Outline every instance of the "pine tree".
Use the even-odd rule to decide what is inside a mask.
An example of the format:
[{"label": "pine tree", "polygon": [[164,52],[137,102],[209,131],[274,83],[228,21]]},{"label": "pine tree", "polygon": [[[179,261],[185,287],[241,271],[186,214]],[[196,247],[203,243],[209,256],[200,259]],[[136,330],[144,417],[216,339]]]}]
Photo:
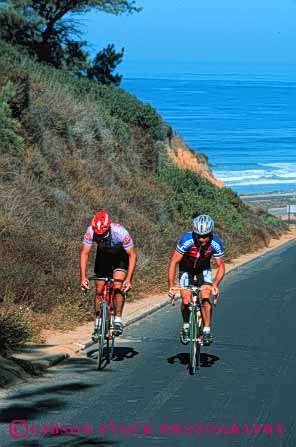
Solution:
[{"label": "pine tree", "polygon": [[[23,46],[40,61],[45,62],[57,68],[65,68],[81,76],[92,67],[87,66],[88,54],[84,48],[86,44],[81,38],[81,32],[79,28],[79,16],[92,10],[116,15],[137,13],[142,9],[136,6],[134,0],[50,0],[46,1],[24,0],[0,0],[0,38],[15,44]],[[118,74],[113,76],[111,72],[122,59],[123,51],[116,53],[113,45],[111,44],[97,54],[94,63],[92,77],[98,80],[101,78],[112,82],[119,83],[121,78]],[[107,74],[99,75],[98,70],[100,66],[102,70],[112,70]]]},{"label": "pine tree", "polygon": [[109,44],[109,45],[98,53],[95,58],[92,65],[88,70],[87,75],[89,79],[94,79],[98,81],[103,84],[112,84],[119,85],[123,77],[118,74],[112,74],[113,71],[122,60],[124,53],[123,47],[119,53],[116,52],[113,44]]}]

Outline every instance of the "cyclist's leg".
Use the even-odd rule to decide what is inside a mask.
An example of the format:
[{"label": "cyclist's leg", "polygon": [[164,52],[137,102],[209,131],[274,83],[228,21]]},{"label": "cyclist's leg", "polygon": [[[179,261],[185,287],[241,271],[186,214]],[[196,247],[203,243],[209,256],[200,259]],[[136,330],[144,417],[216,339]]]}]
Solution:
[{"label": "cyclist's leg", "polygon": [[202,311],[204,326],[204,335],[205,345],[208,341],[209,344],[212,340],[211,329],[212,303],[211,305],[211,289],[212,281],[211,270],[206,270],[201,273],[199,281],[201,282],[200,286],[203,290],[199,293],[203,304]]},{"label": "cyclist's leg", "polygon": [[[125,299],[124,294],[121,289],[122,289],[122,284],[124,284],[120,281],[117,281],[119,282],[114,281],[114,301],[115,313],[115,317],[122,317],[122,315]],[[115,269],[113,272],[113,278],[116,279],[124,280],[126,276],[127,271],[122,269]]]},{"label": "cyclist's leg", "polygon": [[[112,265],[113,269],[113,278],[116,279],[125,280],[128,269],[129,262],[129,258],[127,254],[123,248],[118,254],[114,257]],[[115,301],[114,299],[115,309],[115,316],[120,317],[122,316],[122,313],[125,299],[124,294],[122,291],[123,286],[123,282],[114,282],[114,295]]]},{"label": "cyclist's leg", "polygon": [[198,275],[198,286],[203,288],[204,289],[200,292],[200,296],[202,300],[203,304],[203,309],[202,309],[204,324],[205,327],[210,327],[211,323],[211,315],[212,307],[210,299],[211,295],[211,286],[213,282],[212,279],[211,271],[212,270],[208,269],[202,272],[202,273]]},{"label": "cyclist's leg", "polygon": [[[125,300],[125,296],[121,289],[122,289],[123,284],[120,280],[119,282],[114,281],[114,296],[113,300],[114,306],[114,335],[121,335],[123,331],[123,327],[122,314]],[[115,269],[113,273],[113,278],[116,279],[124,280],[126,276],[126,271],[118,269]]]},{"label": "cyclist's leg", "polygon": [[201,297],[203,305],[202,310],[203,318],[205,327],[210,327],[211,323],[211,319],[212,305],[210,300],[211,294],[211,289],[209,285],[209,284],[204,283],[201,285],[204,289],[201,292]]},{"label": "cyclist's leg", "polygon": [[[119,336],[122,333],[123,329],[122,314],[125,301],[125,295],[123,291],[122,292],[123,287],[123,283],[120,281],[116,282],[115,280],[114,285],[114,312],[115,310],[114,328]],[[113,261],[113,278],[116,279],[125,280],[128,268],[128,256],[124,249],[118,254],[117,254]]]},{"label": "cyclist's leg", "polygon": [[98,317],[100,312],[100,307],[104,285],[104,281],[95,281],[96,290],[95,299],[95,313],[96,317]]},{"label": "cyclist's leg", "polygon": [[[190,315],[189,306],[190,300],[192,295],[191,291],[183,290],[181,290],[181,310],[183,321],[183,323],[188,323],[189,325],[189,313]],[[185,287],[192,283],[192,276],[189,272],[185,271],[180,271],[179,274],[179,283],[180,287]]]},{"label": "cyclist's leg", "polygon": [[[190,314],[189,305],[192,294],[192,292],[188,290],[181,290],[181,312],[183,321],[183,325],[180,334],[180,339],[182,344],[187,344],[189,340],[189,320]],[[184,287],[190,284],[192,279],[190,274],[185,271],[179,271],[179,281],[180,287]]]},{"label": "cyclist's leg", "polygon": [[[107,257],[102,255],[104,254],[97,249],[94,272],[96,276],[101,277],[108,277],[112,276],[112,266]],[[93,334],[93,338],[96,338],[98,325],[99,321],[101,302],[102,298],[102,294],[104,287],[104,281],[95,281],[96,290],[95,301],[95,319],[96,317],[95,325],[95,329]]]}]

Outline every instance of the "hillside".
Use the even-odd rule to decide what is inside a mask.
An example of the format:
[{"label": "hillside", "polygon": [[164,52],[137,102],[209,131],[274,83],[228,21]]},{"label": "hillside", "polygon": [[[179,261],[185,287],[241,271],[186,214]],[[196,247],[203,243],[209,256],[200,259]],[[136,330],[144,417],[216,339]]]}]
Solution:
[{"label": "hillside", "polygon": [[1,179],[0,188],[1,214],[0,218],[1,250],[1,299],[6,308],[25,304],[28,308],[28,314],[35,319],[35,313],[46,314],[53,325],[63,317],[72,321],[85,318],[85,310],[93,308],[79,294],[79,257],[82,235],[92,216],[100,208],[106,208],[114,220],[123,223],[130,231],[135,241],[139,257],[133,292],[129,297],[167,289],[166,273],[168,261],[178,237],[191,225],[191,215],[196,212],[211,214],[216,223],[216,231],[223,240],[228,260],[237,255],[267,244],[272,236],[279,235],[287,229],[282,222],[262,211],[256,212],[243,203],[236,194],[214,178],[208,167],[206,157],[189,149],[149,104],[144,104],[120,88],[103,86],[91,81],[73,79],[70,75],[38,64],[5,43],[0,43],[0,120]]}]

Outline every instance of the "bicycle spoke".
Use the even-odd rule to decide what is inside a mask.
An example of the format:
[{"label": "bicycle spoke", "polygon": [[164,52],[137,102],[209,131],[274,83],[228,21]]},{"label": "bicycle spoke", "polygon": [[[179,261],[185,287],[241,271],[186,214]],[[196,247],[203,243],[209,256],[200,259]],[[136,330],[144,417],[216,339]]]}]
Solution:
[{"label": "bicycle spoke", "polygon": [[190,359],[189,370],[190,374],[195,374],[196,368],[196,361],[197,341],[197,331],[196,316],[194,312],[192,312],[191,315],[190,319],[189,334],[190,339],[189,341],[190,355]]},{"label": "bicycle spoke", "polygon": [[198,370],[200,366],[200,355],[201,343],[200,338],[202,334],[202,319],[200,311],[198,311],[197,320],[197,331],[196,338],[197,336],[196,351],[196,366]]},{"label": "bicycle spoke", "polygon": [[97,370],[101,369],[104,351],[105,340],[106,330],[106,305],[103,301],[101,304],[100,321],[100,325],[98,339],[98,348],[97,353],[98,351],[97,358]]},{"label": "bicycle spoke", "polygon": [[106,360],[109,364],[113,356],[114,338],[114,336],[111,329],[111,321],[109,308],[107,308],[106,328]]}]

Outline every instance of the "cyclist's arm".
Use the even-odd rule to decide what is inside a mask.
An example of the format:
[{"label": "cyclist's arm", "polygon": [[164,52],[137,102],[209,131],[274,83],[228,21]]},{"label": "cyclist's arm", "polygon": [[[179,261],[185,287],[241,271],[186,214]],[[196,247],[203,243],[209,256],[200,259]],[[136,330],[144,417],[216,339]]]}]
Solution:
[{"label": "cyclist's arm", "polygon": [[217,269],[217,271],[214,279],[213,286],[214,288],[218,288],[219,283],[221,282],[224,276],[225,272],[225,268],[224,257],[219,257],[221,258],[214,258],[216,263]]},{"label": "cyclist's arm", "polygon": [[130,284],[135,270],[137,257],[136,252],[134,247],[130,247],[132,248],[126,249],[126,253],[128,254],[129,258],[129,264],[127,274],[125,281],[126,282]]},{"label": "cyclist's arm", "polygon": [[83,245],[80,256],[80,284],[82,285],[85,281],[87,278],[86,271],[88,262],[89,254],[89,253],[91,249],[91,244],[90,246],[86,245]]},{"label": "cyclist's arm", "polygon": [[168,271],[168,281],[169,289],[173,288],[175,279],[176,269],[177,264],[179,264],[183,257],[183,254],[182,254],[175,250],[171,258]]}]

